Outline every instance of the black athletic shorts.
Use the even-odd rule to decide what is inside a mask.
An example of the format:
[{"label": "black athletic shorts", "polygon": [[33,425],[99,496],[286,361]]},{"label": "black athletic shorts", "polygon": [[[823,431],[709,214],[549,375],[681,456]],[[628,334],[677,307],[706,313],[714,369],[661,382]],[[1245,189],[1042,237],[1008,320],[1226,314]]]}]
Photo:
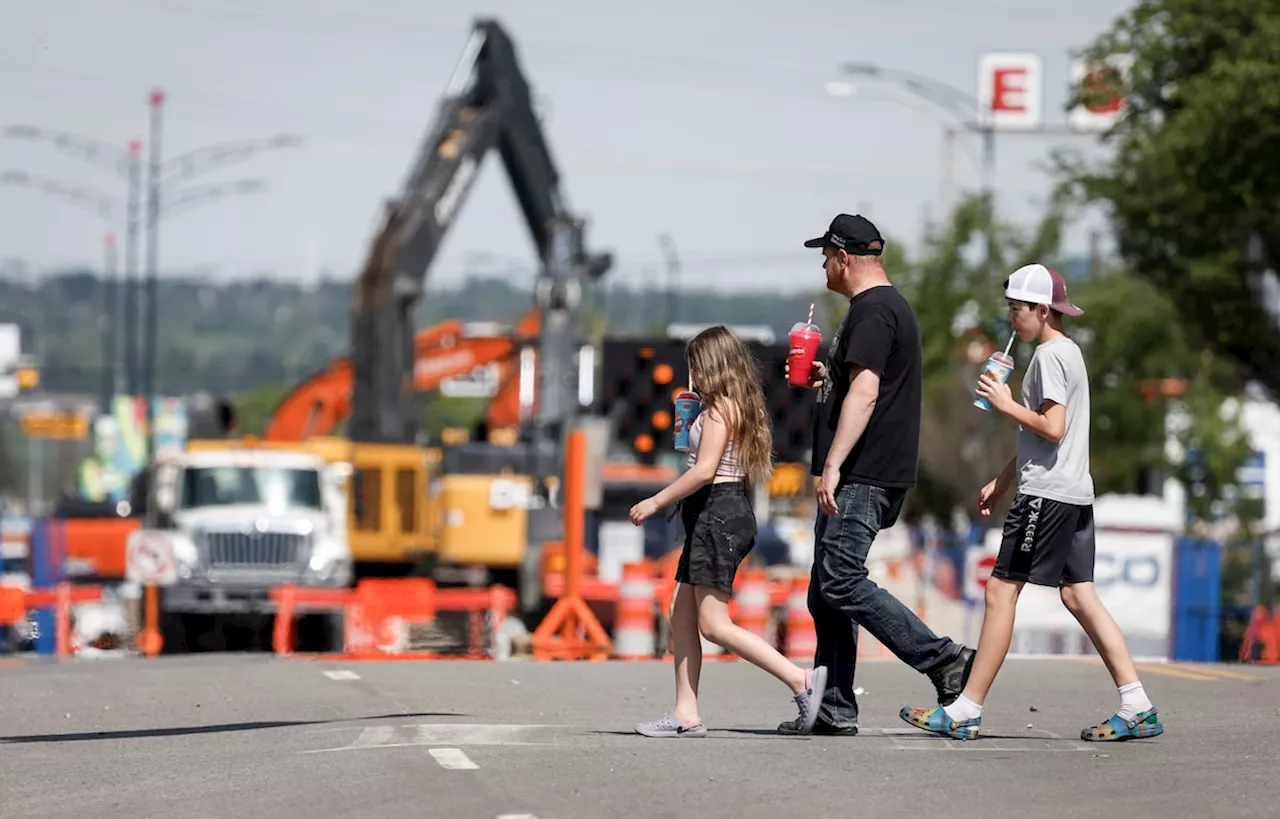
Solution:
[{"label": "black athletic shorts", "polygon": [[683,550],[679,560],[675,581],[682,583],[710,586],[731,593],[738,567],[755,545],[757,529],[756,519],[744,481],[711,483],[684,499],[681,504],[681,516],[685,533]]},{"label": "black athletic shorts", "polygon": [[1093,581],[1096,547],[1092,505],[1074,505],[1019,493],[1014,499],[1004,525],[1002,542],[992,576],[1005,580],[1030,582],[1035,585],[1052,587]]}]

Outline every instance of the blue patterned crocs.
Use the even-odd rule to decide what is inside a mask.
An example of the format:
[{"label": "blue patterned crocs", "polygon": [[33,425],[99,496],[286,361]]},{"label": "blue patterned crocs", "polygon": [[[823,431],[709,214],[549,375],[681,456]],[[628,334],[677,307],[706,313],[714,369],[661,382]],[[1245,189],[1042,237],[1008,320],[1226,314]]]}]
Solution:
[{"label": "blue patterned crocs", "polygon": [[1120,741],[1139,738],[1153,737],[1163,733],[1164,726],[1159,720],[1158,710],[1154,707],[1135,715],[1132,719],[1126,720],[1117,715],[1112,716],[1101,724],[1082,730],[1081,739],[1087,741]]},{"label": "blue patterned crocs", "polygon": [[926,731],[955,739],[972,740],[977,738],[981,724],[981,717],[958,722],[949,717],[941,705],[925,709],[903,707],[900,712],[900,718],[909,724]]}]

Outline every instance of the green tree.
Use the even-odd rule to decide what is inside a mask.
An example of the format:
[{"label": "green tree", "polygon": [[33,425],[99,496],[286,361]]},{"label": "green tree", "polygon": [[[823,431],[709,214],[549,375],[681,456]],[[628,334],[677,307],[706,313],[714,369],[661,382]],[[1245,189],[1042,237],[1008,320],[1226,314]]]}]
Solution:
[{"label": "green tree", "polygon": [[446,395],[435,393],[423,396],[424,407],[422,419],[423,429],[433,441],[439,441],[443,430],[452,427],[457,427],[473,430],[484,420],[489,401],[488,399]]},{"label": "green tree", "polygon": [[1128,111],[1105,138],[1115,144],[1112,160],[1092,166],[1076,158],[1062,157],[1067,179],[1083,199],[1108,205],[1126,267],[1167,294],[1182,320],[1197,326],[1210,349],[1240,362],[1248,376],[1280,390],[1280,327],[1259,298],[1263,268],[1280,269],[1280,54],[1280,5],[1274,0],[1141,0],[1093,43],[1087,55],[1098,61],[1121,57],[1133,60],[1126,79],[1114,71],[1113,86],[1124,91]]},{"label": "green tree", "polygon": [[236,396],[232,402],[242,434],[260,436],[264,433],[273,411],[290,389],[286,384],[267,384]]},{"label": "green tree", "polygon": [[[1080,330],[1073,333],[1084,349],[1090,373],[1092,414],[1092,470],[1097,493],[1138,491],[1139,478],[1172,475],[1186,484],[1204,483],[1205,492],[1192,504],[1202,517],[1214,501],[1222,500],[1236,469],[1248,454],[1247,443],[1234,413],[1232,397],[1240,391],[1237,365],[1207,350],[1196,328],[1179,320],[1178,310],[1172,299],[1149,281],[1116,269],[1084,284],[1072,298],[1086,308],[1086,315],[1071,322]],[[1165,447],[1170,434],[1181,449],[1200,452],[1198,467],[1181,457],[1170,458]]]}]

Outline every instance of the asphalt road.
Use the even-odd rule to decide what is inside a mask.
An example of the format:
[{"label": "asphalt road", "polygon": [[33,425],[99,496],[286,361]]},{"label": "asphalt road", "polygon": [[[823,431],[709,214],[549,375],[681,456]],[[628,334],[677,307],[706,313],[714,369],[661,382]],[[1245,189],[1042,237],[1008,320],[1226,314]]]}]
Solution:
[{"label": "asphalt road", "polygon": [[0,666],[0,815],[7,817],[274,817],[444,817],[448,819],[674,817],[1025,817],[1275,817],[1280,783],[1280,668],[1143,665],[1144,680],[1167,722],[1163,737],[1124,743],[1081,743],[1078,731],[1113,712],[1115,693],[1101,664],[1088,660],[1009,660],[987,705],[984,739],[965,743],[926,735],[897,720],[901,704],[926,705],[932,691],[926,679],[893,660],[860,665],[862,732],[854,738],[778,737],[772,730],[795,712],[784,686],[746,663],[707,662],[702,687],[706,739],[658,740],[632,734],[635,721],[659,717],[670,707],[672,670],[668,663],[399,662],[342,663],[251,655],[202,655],[186,657]]}]

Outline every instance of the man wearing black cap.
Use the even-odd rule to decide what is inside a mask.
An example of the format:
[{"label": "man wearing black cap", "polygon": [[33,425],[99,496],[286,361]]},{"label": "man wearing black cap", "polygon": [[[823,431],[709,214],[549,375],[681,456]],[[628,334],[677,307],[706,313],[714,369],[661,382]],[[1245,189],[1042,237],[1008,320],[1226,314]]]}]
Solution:
[{"label": "man wearing black cap", "polygon": [[[825,365],[815,363],[809,387],[818,389],[811,468],[818,503],[814,558],[808,600],[818,637],[815,662],[831,669],[815,733],[852,735],[857,733],[858,710],[853,688],[857,649],[857,626],[861,626],[907,664],[930,677],[942,705],[960,696],[975,652],[931,631],[910,609],[867,577],[866,560],[876,534],[896,523],[908,491],[916,482],[922,395],[922,354],[917,322],[910,304],[888,280],[881,259],[885,243],[875,225],[860,215],[839,214],[823,236],[804,242],[806,248],[822,248],[827,288],[850,299],[847,314],[831,341]],[[788,721],[777,728],[781,733],[800,733],[800,725]]]}]

